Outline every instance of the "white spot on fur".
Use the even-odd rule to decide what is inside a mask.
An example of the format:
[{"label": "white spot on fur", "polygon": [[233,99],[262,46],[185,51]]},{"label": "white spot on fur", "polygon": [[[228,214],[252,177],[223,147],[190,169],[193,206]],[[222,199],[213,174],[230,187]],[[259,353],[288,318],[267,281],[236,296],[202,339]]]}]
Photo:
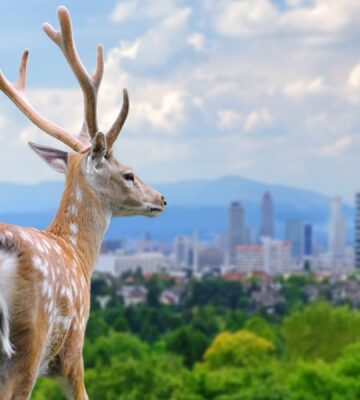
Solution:
[{"label": "white spot on fur", "polygon": [[61,247],[57,244],[55,243],[53,247],[58,254],[61,255]]},{"label": "white spot on fur", "polygon": [[71,291],[70,288],[67,288],[67,296],[69,300],[70,303],[74,302],[73,301],[73,296]]},{"label": "white spot on fur", "polygon": [[77,225],[78,224],[72,223],[70,223],[69,227],[71,232],[75,235],[78,233],[79,229]]},{"label": "white spot on fur", "polygon": [[83,194],[79,186],[77,185],[76,184],[74,192],[76,201],[79,202],[81,202],[83,195]]},{"label": "white spot on fur", "polygon": [[77,296],[77,292],[76,283],[74,279],[72,277],[71,279],[71,285],[73,290],[74,296],[75,297]]},{"label": "white spot on fur", "polygon": [[42,260],[39,256],[33,256],[32,258],[32,262],[35,269],[39,271],[45,276],[49,275],[48,274],[48,266],[47,262]]},{"label": "white spot on fur", "polygon": [[69,214],[72,215],[76,215],[77,213],[77,208],[75,204],[70,204],[69,207]]},{"label": "white spot on fur", "polygon": [[43,280],[42,285],[42,296],[45,297],[47,293],[48,289],[48,284],[47,280]]},{"label": "white spot on fur", "polygon": [[82,288],[85,289],[86,287],[86,282],[84,276],[81,275],[81,279],[80,277]]},{"label": "white spot on fur", "polygon": [[50,285],[48,285],[47,296],[49,299],[52,299],[52,289]]},{"label": "white spot on fur", "polygon": [[50,270],[53,283],[54,281],[55,283],[56,279],[54,268],[51,268]]},{"label": "white spot on fur", "polygon": [[54,304],[53,300],[50,300],[47,304],[46,309],[49,315],[53,312],[54,308]]},{"label": "white spot on fur", "polygon": [[42,242],[43,246],[49,250],[51,250],[52,247],[50,245],[46,239],[42,239]]},{"label": "white spot on fur", "polygon": [[55,322],[57,324],[58,324],[62,325],[64,329],[68,329],[71,321],[69,317],[59,315],[59,316],[56,317]]},{"label": "white spot on fur", "polygon": [[12,240],[10,239],[13,239],[14,236],[12,232],[10,231],[5,231],[5,235],[8,239]]},{"label": "white spot on fur", "polygon": [[23,240],[28,242],[31,243],[33,242],[32,237],[23,230],[20,230],[20,235]]}]

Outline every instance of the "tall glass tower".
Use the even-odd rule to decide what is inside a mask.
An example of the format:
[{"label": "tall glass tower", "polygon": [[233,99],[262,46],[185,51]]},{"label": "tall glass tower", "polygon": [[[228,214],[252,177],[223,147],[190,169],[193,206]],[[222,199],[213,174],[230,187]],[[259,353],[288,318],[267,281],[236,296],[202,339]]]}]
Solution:
[{"label": "tall glass tower", "polygon": [[345,257],[346,241],[346,225],[345,220],[342,213],[342,202],[340,197],[336,197],[331,200],[331,210],[329,224],[329,250],[334,260],[339,261],[343,261]]},{"label": "tall glass tower", "polygon": [[228,240],[228,244],[229,260],[231,263],[235,263],[236,257],[236,248],[237,246],[245,243],[245,229],[244,212],[244,208],[240,202],[233,202],[230,204],[229,213]]},{"label": "tall glass tower", "polygon": [[273,237],[274,235],[274,215],[273,217],[274,210],[272,197],[270,193],[271,192],[265,192],[262,199],[261,208],[261,220],[260,233],[260,237]]},{"label": "tall glass tower", "polygon": [[292,220],[286,222],[285,231],[285,239],[291,243],[291,254],[294,260],[298,263],[302,262],[304,253],[304,225],[303,221],[299,220]]}]

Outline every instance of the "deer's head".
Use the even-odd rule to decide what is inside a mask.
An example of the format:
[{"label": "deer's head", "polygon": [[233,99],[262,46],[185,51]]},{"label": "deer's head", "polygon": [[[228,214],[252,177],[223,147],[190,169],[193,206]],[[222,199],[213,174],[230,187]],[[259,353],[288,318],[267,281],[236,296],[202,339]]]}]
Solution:
[{"label": "deer's head", "polygon": [[113,146],[123,126],[129,112],[129,100],[127,90],[123,90],[123,105],[113,125],[106,134],[99,131],[97,121],[97,96],[103,73],[103,49],[100,44],[97,50],[97,64],[95,73],[91,75],[86,71],[76,51],[73,38],[70,14],[65,7],[58,7],[58,14],[61,31],[57,31],[48,24],[43,25],[45,33],[56,43],[63,53],[78,81],[82,90],[84,99],[84,124],[79,135],[75,136],[48,120],[37,112],[30,104],[24,94],[26,79],[26,69],[29,50],[24,51],[20,65],[18,81],[14,84],[10,83],[0,71],[0,88],[34,124],[50,135],[58,139],[75,151],[70,153],[32,143],[28,144],[55,170],[66,174],[70,177],[72,182],[77,182],[95,194],[114,216],[131,215],[155,216],[166,208],[166,202],[163,196],[142,181],[131,168],[119,162],[113,152]]}]

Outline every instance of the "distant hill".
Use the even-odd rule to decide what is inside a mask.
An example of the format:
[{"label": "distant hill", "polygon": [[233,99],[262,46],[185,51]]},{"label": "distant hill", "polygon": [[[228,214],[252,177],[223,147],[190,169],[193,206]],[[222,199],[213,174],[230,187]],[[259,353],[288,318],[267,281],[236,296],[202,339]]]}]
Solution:
[{"label": "distant hill", "polygon": [[[191,180],[179,182],[152,185],[167,197],[169,207],[165,214],[155,219],[148,219],[143,217],[121,218],[113,221],[108,232],[107,237],[126,236],[138,237],[142,232],[148,232],[159,238],[169,238],[182,233],[190,233],[193,229],[198,228],[203,237],[218,233],[225,232],[227,225],[227,209],[230,202],[234,200],[240,200],[245,207],[247,224],[259,227],[259,209],[262,195],[266,191],[270,191],[273,197],[275,208],[276,229],[278,236],[282,236],[284,228],[284,221],[292,219],[300,219],[314,224],[318,236],[323,242],[329,215],[329,197],[318,193],[286,186],[269,184],[251,180],[237,176],[228,176],[211,180]],[[45,182],[32,185],[24,185],[0,183],[0,216],[1,220],[22,225],[29,225],[42,228],[48,224],[58,204],[64,184],[60,182]],[[348,223],[349,236],[351,240],[354,211],[352,205],[344,204],[344,213]]]}]

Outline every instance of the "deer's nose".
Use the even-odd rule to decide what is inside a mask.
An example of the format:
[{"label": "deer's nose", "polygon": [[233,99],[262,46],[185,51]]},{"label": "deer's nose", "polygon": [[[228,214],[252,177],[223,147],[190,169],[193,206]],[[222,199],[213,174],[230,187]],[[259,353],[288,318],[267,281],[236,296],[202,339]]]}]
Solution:
[{"label": "deer's nose", "polygon": [[163,202],[164,207],[166,207],[167,206],[167,202],[164,196],[161,196],[161,198]]}]

